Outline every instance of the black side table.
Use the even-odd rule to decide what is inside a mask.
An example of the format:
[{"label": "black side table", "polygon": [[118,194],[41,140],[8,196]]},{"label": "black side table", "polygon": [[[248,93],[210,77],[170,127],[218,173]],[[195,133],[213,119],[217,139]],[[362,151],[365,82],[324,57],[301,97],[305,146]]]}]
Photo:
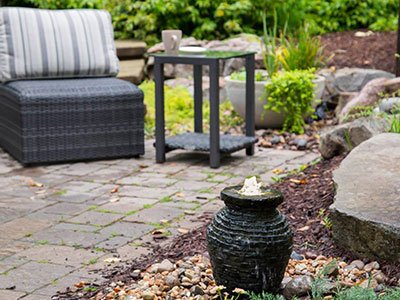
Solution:
[{"label": "black side table", "polygon": [[[156,106],[156,163],[162,163],[166,161],[165,153],[177,149],[183,149],[195,151],[203,151],[210,152],[210,168],[218,168],[220,165],[220,153],[231,153],[245,148],[247,155],[254,155],[255,132],[254,118],[255,112],[254,73],[255,63],[254,52],[228,51],[215,51],[209,50],[199,55],[180,54],[174,55],[169,55],[165,53],[149,54],[154,57],[154,66]],[[164,63],[181,64],[188,64],[193,65],[194,75],[194,133],[186,133],[165,139],[164,92]],[[246,136],[220,135],[219,126],[219,60],[224,59],[236,58],[241,57],[246,60],[246,100],[246,123]],[[209,65],[210,87],[210,134],[203,134],[202,105],[202,69],[203,65]]]}]

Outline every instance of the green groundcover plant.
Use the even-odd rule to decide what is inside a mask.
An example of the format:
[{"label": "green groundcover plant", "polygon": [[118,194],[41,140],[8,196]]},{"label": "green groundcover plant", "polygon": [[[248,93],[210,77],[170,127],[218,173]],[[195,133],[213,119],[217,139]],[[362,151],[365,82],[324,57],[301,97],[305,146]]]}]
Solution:
[{"label": "green groundcover plant", "polygon": [[[185,87],[180,86],[172,88],[167,86],[165,88],[165,111],[166,121],[165,123],[166,129],[169,133],[174,134],[180,133],[188,131],[193,131],[194,125],[194,102],[193,98]],[[154,134],[155,122],[155,86],[154,81],[146,81],[139,86],[144,91],[144,101],[146,105],[145,127],[145,131],[148,136],[152,136]],[[229,101],[220,104],[220,117],[221,129],[225,131],[235,126],[239,126],[244,122],[234,111]],[[204,128],[206,131],[209,127],[209,101],[203,101],[203,116]]]}]

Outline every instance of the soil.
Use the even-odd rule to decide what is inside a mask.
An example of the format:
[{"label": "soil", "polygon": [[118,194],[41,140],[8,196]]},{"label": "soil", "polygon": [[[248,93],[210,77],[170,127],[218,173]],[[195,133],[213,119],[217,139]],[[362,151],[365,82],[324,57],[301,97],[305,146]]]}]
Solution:
[{"label": "soil", "polygon": [[352,31],[332,33],[321,36],[321,41],[326,50],[324,52],[327,57],[334,56],[328,63],[328,67],[342,68],[345,67],[354,67],[380,69],[393,73],[395,73],[395,59],[397,36],[396,32],[374,32],[372,35],[364,37],[354,37],[357,31]]},{"label": "soil", "polygon": [[[329,257],[338,257],[342,260],[349,262],[355,259],[359,259],[369,262],[369,261],[355,255],[335,244],[332,238],[329,221],[329,207],[332,203],[334,198],[334,184],[332,178],[332,172],[340,163],[344,157],[339,156],[329,160],[324,160],[315,165],[309,167],[302,172],[288,176],[281,182],[275,183],[272,187],[281,190],[285,197],[285,201],[279,208],[287,217],[294,232],[294,251],[306,256],[321,255]],[[103,274],[107,281],[99,287],[98,291],[104,289],[111,282],[121,281],[125,283],[133,282],[131,275],[134,270],[146,268],[152,264],[167,258],[173,261],[197,254],[207,255],[206,242],[206,228],[213,215],[209,214],[199,217],[205,221],[203,226],[175,239],[166,247],[155,247],[153,254],[136,261],[131,262],[123,266],[119,266],[112,269],[102,270]],[[396,285],[400,277],[400,264],[390,263],[378,259],[382,271],[389,277],[388,285]],[[77,292],[82,290],[59,293],[57,299],[87,299],[97,293],[84,292],[84,296],[77,297]]]}]

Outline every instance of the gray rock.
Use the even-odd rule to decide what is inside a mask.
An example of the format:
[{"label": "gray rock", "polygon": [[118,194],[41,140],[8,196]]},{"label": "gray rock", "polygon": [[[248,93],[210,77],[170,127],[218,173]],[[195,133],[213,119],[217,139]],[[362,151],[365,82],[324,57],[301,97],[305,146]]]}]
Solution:
[{"label": "gray rock", "polygon": [[363,269],[365,265],[361,260],[355,260],[351,262],[350,265],[355,267],[360,270],[364,270]]},{"label": "gray rock", "polygon": [[304,258],[305,257],[301,255],[294,251],[291,253],[291,257],[290,258],[294,260],[303,260]]},{"label": "gray rock", "polygon": [[365,264],[364,270],[367,272],[371,272],[373,270],[379,270],[380,268],[380,266],[378,262],[374,261],[372,262],[371,262],[366,265]]},{"label": "gray rock", "polygon": [[370,81],[377,78],[394,78],[395,76],[394,74],[380,70],[373,69],[351,68],[344,68],[336,71],[334,77],[334,81],[333,85],[335,89],[339,92],[358,92]]},{"label": "gray rock", "polygon": [[205,294],[204,290],[199,286],[197,285],[195,286],[193,286],[190,290],[191,294],[193,294],[195,296],[199,295],[201,296]]},{"label": "gray rock", "polygon": [[141,271],[139,270],[135,270],[131,273],[131,277],[135,279],[139,278],[139,277],[141,273]]},{"label": "gray rock", "polygon": [[157,270],[157,272],[162,273],[160,272],[168,271],[172,271],[174,270],[174,266],[171,261],[167,260],[169,259],[165,259],[158,265]]},{"label": "gray rock", "polygon": [[151,293],[153,292],[147,291],[142,294],[142,298],[145,300],[153,300],[155,296],[155,294]]},{"label": "gray rock", "polygon": [[165,277],[165,283],[171,288],[175,286],[178,286],[180,283],[178,276],[171,274]]},{"label": "gray rock", "polygon": [[304,275],[305,276],[294,277],[291,281],[287,283],[283,291],[283,295],[284,295],[286,299],[291,299],[296,296],[298,297],[307,295],[311,290],[312,281],[312,277]]},{"label": "gray rock", "polygon": [[319,151],[323,157],[328,159],[341,154],[349,152],[355,147],[374,136],[388,131],[390,127],[390,121],[385,118],[383,118],[376,116],[369,116],[371,117],[360,118],[348,123],[342,124],[329,129],[321,134]]},{"label": "gray rock", "polygon": [[302,150],[306,149],[307,144],[307,140],[305,139],[296,139],[295,141],[296,145],[299,150]]},{"label": "gray rock", "polygon": [[293,279],[291,277],[287,276],[288,277],[284,277],[281,283],[280,288],[281,290],[285,289],[286,285]]},{"label": "gray rock", "polygon": [[383,99],[379,105],[379,108],[380,112],[391,113],[394,111],[396,111],[400,110],[400,97],[390,97],[392,98],[387,98]]},{"label": "gray rock", "polygon": [[376,136],[363,143],[353,150],[343,161],[340,166],[334,173],[334,179],[337,189],[337,193],[331,209],[332,228],[335,241],[344,248],[348,249],[360,255],[374,259],[378,258],[400,263],[400,179],[399,173],[400,167],[400,134],[385,133]]},{"label": "gray rock", "polygon": [[270,142],[274,145],[275,144],[279,144],[280,142],[280,137],[278,135],[274,135]]},{"label": "gray rock", "polygon": [[[377,78],[392,78],[395,76],[390,73],[378,70],[371,69],[349,68],[343,68],[336,71],[332,71],[331,69],[322,69],[318,71],[318,75],[325,77],[325,89],[323,93],[322,100],[325,102],[336,104],[338,104],[339,94],[343,93],[352,92],[358,92],[370,81]],[[343,104],[340,106],[343,107]]]}]

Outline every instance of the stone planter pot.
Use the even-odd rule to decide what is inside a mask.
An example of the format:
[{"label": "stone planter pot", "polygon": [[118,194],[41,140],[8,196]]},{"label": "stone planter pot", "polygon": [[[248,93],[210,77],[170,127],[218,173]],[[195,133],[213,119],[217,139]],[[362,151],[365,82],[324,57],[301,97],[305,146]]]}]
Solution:
[{"label": "stone planter pot", "polygon": [[[265,111],[264,106],[267,102],[267,98],[264,92],[265,86],[269,81],[255,81],[255,122],[256,128],[281,128],[284,121],[284,115],[270,110]],[[231,102],[236,112],[243,118],[245,118],[245,81],[233,80],[228,75],[225,79],[227,95],[228,98]],[[315,90],[315,99],[313,103],[313,107],[317,106],[318,102],[317,100],[321,99],[325,86],[325,77],[317,75],[315,80],[314,78]],[[258,70],[255,72],[260,72],[264,70]]]},{"label": "stone planter pot", "polygon": [[247,290],[257,292],[265,291],[277,293],[292,251],[292,233],[285,217],[277,211],[276,207],[283,201],[283,195],[278,191],[263,188],[262,196],[241,196],[238,192],[242,186],[226,187],[221,193],[221,199],[225,202],[226,206],[216,214],[212,222],[207,229],[207,243],[215,279],[218,285],[223,285],[230,291],[237,287]]}]

